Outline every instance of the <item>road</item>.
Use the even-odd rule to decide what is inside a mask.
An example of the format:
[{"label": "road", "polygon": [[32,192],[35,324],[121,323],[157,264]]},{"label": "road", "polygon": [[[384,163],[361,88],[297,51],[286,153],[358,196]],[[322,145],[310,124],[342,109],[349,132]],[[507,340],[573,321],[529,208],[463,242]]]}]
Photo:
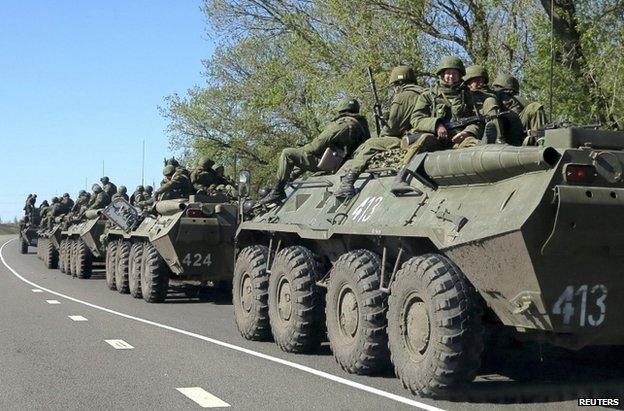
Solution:
[{"label": "road", "polygon": [[28,255],[20,255],[13,237],[0,236],[1,253],[0,322],[0,408],[4,410],[43,409],[196,409],[207,407],[247,410],[336,409],[344,410],[417,409],[471,410],[496,409],[577,409],[577,396],[619,396],[624,399],[624,367],[601,350],[587,355],[558,354],[555,359],[539,350],[512,348],[503,349],[486,362],[477,381],[452,401],[437,401],[412,396],[392,374],[370,377],[345,374],[336,364],[326,343],[315,355],[284,354],[274,343],[246,341],[238,334],[233,319],[233,310],[229,296],[213,294],[201,299],[187,297],[182,293],[172,293],[164,304],[150,304],[107,289],[101,269],[89,280],[74,279],[56,270],[47,270],[36,256],[33,247]]}]

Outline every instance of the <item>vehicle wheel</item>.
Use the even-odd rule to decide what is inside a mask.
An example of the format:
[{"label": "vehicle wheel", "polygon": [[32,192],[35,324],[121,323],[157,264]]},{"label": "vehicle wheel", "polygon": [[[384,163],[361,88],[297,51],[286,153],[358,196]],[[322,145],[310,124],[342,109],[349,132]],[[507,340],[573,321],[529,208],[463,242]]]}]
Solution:
[{"label": "vehicle wheel", "polygon": [[116,290],[116,272],[115,274],[116,268],[117,253],[118,241],[112,241],[107,244],[106,250],[105,261],[105,272],[106,284],[109,290]]},{"label": "vehicle wheel", "polygon": [[268,299],[268,308],[271,330],[274,340],[283,351],[301,353],[314,351],[321,344],[321,326],[323,319],[321,292],[316,283],[319,277],[320,268],[314,255],[309,249],[299,246],[292,246],[279,251],[275,257],[269,278]]},{"label": "vehicle wheel", "polygon": [[129,293],[129,261],[131,244],[127,241],[120,241],[117,248],[117,266],[115,272],[115,281],[118,292],[125,294]]},{"label": "vehicle wheel", "polygon": [[336,262],[331,271],[326,298],[326,319],[328,337],[333,354],[339,365],[347,372],[358,374],[372,374],[387,369],[389,365],[389,354],[387,344],[386,326],[387,296],[380,289],[380,272],[381,264],[379,256],[368,250],[360,249],[343,254]]},{"label": "vehicle wheel", "polygon": [[245,248],[240,252],[235,265],[232,289],[235,318],[238,330],[245,339],[252,340],[268,340],[271,335],[268,308],[268,297],[269,275],[266,271],[268,249],[264,246],[254,245]]},{"label": "vehicle wheel", "polygon": [[150,303],[160,303],[164,301],[167,295],[169,279],[169,269],[163,259],[154,246],[150,243],[146,242],[142,253],[141,276],[141,290],[144,300]]},{"label": "vehicle wheel", "polygon": [[76,274],[76,240],[74,239],[69,239],[68,242],[68,248],[67,246],[69,257],[69,268],[68,273],[73,276],[77,275]]},{"label": "vehicle wheel", "polygon": [[64,239],[60,241],[59,254],[59,258],[58,267],[61,272],[64,273],[66,272],[65,256],[66,254],[66,240]]},{"label": "vehicle wheel", "polygon": [[41,260],[42,259],[42,255],[41,251],[44,246],[45,240],[44,238],[40,238],[38,239],[37,250],[37,258]]},{"label": "vehicle wheel", "polygon": [[480,365],[483,346],[482,308],[478,294],[461,271],[451,260],[439,254],[427,254],[409,259],[396,274],[396,278],[391,287],[388,315],[388,326],[389,344],[395,371],[405,387],[411,390],[414,394],[428,396],[441,396],[473,380]]},{"label": "vehicle wheel", "polygon": [[65,272],[67,275],[71,275],[71,269],[72,271],[71,264],[72,260],[71,259],[71,253],[72,243],[70,239],[65,239],[64,263],[65,267]]},{"label": "vehicle wheel", "polygon": [[141,284],[140,280],[141,276],[142,256],[143,250],[143,242],[137,242],[132,245],[130,250],[129,265],[129,291],[131,296],[135,298],[142,298],[141,289]]},{"label": "vehicle wheel", "polygon": [[41,248],[41,259],[45,266],[46,265],[47,267],[46,257],[46,253],[48,246],[48,240],[46,239],[43,243],[42,247]]},{"label": "vehicle wheel", "polygon": [[46,242],[45,258],[45,262],[46,268],[51,269],[56,269],[58,266],[58,252],[51,241]]},{"label": "vehicle wheel", "polygon": [[28,252],[29,243],[26,241],[20,236],[18,239],[19,241],[19,250],[21,254],[27,254]]},{"label": "vehicle wheel", "polygon": [[86,245],[83,240],[76,240],[75,253],[75,274],[78,278],[83,279],[87,279],[91,277],[92,271],[92,254]]}]

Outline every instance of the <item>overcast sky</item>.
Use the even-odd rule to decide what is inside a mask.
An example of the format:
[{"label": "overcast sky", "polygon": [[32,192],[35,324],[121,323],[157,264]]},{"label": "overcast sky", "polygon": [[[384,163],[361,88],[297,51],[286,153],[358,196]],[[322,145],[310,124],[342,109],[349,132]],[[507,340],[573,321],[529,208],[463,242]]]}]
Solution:
[{"label": "overcast sky", "polygon": [[161,181],[162,157],[170,155],[165,129],[166,123],[157,110],[166,95],[176,92],[183,93],[190,87],[203,84],[201,60],[210,56],[214,46],[206,39],[204,18],[199,8],[201,0],[178,0],[34,1],[3,0],[0,12],[0,147],[0,218],[5,221],[21,214],[25,197],[30,193],[38,193],[39,202],[68,191],[74,198],[78,191],[98,181],[102,174],[102,160],[107,174],[116,185],[125,184],[131,192],[141,181],[141,145],[146,140],[146,184]]}]

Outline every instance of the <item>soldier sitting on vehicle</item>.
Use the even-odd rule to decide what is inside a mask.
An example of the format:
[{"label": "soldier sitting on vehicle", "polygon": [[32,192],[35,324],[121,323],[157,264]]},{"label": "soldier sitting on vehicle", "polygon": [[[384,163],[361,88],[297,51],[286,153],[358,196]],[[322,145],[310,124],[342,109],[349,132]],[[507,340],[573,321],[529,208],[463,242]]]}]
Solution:
[{"label": "soldier sitting on vehicle", "polygon": [[339,102],[336,108],[338,114],[328,125],[319,136],[309,143],[299,148],[287,148],[282,151],[279,159],[276,180],[272,189],[265,197],[260,200],[258,204],[269,204],[278,202],[286,196],[284,188],[296,167],[299,171],[320,171],[318,164],[327,148],[335,148],[344,151],[345,158],[352,154],[359,145],[371,137],[366,118],[359,114],[360,107],[358,101],[352,98],[345,98]]},{"label": "soldier sitting on vehicle", "polygon": [[127,201],[129,201],[129,198],[127,194],[127,190],[126,186],[122,185],[120,185],[117,192],[113,195],[111,200],[113,201],[118,198],[122,198]]},{"label": "soldier sitting on vehicle", "polygon": [[72,209],[75,204],[73,200],[70,197],[69,193],[64,193],[60,201],[61,206],[62,210],[62,214],[68,214]]},{"label": "soldier sitting on vehicle", "polygon": [[100,179],[100,180],[102,184],[102,188],[108,195],[110,199],[117,192],[117,188],[115,184],[110,181],[109,177],[105,176]]},{"label": "soldier sitting on vehicle", "polygon": [[46,218],[50,208],[49,203],[47,200],[45,200],[40,204],[39,209],[39,214],[42,221]]},{"label": "soldier sitting on vehicle", "polygon": [[520,87],[519,82],[516,78],[509,74],[499,74],[496,78],[493,84],[494,91],[496,91],[504,109],[515,112],[520,118],[526,136],[532,131],[542,129],[546,123],[546,116],[544,106],[538,102],[530,102],[524,97],[519,95]]},{"label": "soldier sitting on vehicle", "polygon": [[90,200],[90,194],[84,190],[80,190],[78,194],[77,198],[70,212],[72,218],[76,218],[80,216],[86,209],[88,204]]},{"label": "soldier sitting on vehicle", "polygon": [[164,176],[163,183],[159,189],[155,191],[150,203],[153,203],[155,198],[157,201],[171,199],[188,198],[191,193],[192,195],[192,186],[185,170],[181,167],[177,168],[171,164],[164,167],[163,174]]},{"label": "soldier sitting on vehicle", "polygon": [[138,203],[146,200],[145,193],[145,189],[143,185],[138,185],[133,194],[131,195],[129,200],[132,205],[134,205]]},{"label": "soldier sitting on vehicle", "polygon": [[205,156],[199,159],[197,166],[191,171],[190,179],[194,189],[199,194],[205,194],[214,189],[220,185],[227,185],[229,184],[228,180],[221,176],[213,169],[214,163],[209,157]]},{"label": "soldier sitting on vehicle", "polygon": [[105,192],[99,184],[94,184],[92,187],[93,195],[92,193],[92,198],[87,209],[90,210],[94,210],[101,209],[109,205],[111,201],[111,199],[107,192]]},{"label": "soldier sitting on vehicle", "polygon": [[153,188],[151,185],[147,185],[145,188],[144,196],[146,200],[151,199],[153,195]]},{"label": "soldier sitting on vehicle", "polygon": [[46,219],[44,223],[43,222],[44,227],[48,228],[48,229],[52,227],[55,218],[61,215],[63,211],[61,203],[59,198],[55,196],[51,199],[51,204],[46,214]]}]

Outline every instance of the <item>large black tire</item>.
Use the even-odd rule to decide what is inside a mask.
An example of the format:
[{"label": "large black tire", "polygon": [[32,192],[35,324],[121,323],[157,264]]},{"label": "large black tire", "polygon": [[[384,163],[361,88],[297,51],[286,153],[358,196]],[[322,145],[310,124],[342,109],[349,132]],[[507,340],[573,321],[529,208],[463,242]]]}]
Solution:
[{"label": "large black tire", "polygon": [[116,271],[117,253],[118,241],[112,241],[107,244],[106,250],[105,261],[105,270],[106,286],[111,290],[116,290]]},{"label": "large black tire", "polygon": [[418,395],[434,397],[445,396],[473,380],[480,365],[483,346],[482,304],[478,294],[458,267],[446,257],[438,254],[427,254],[409,259],[396,274],[396,278],[391,287],[391,294],[389,299],[388,322],[389,345],[396,374],[406,388]]},{"label": "large black tire", "polygon": [[74,278],[76,275],[76,252],[77,242],[75,239],[71,239],[70,238],[68,247],[69,257],[69,274],[73,276]]},{"label": "large black tire", "polygon": [[270,339],[271,335],[268,308],[268,297],[269,275],[266,271],[268,249],[264,246],[254,245],[245,248],[240,252],[235,265],[232,289],[235,318],[238,330],[245,339],[261,341]]},{"label": "large black tire", "polygon": [[129,280],[129,292],[132,297],[137,298],[142,298],[141,287],[141,277],[142,255],[144,246],[143,242],[137,242],[132,245],[130,250],[129,263],[129,270],[128,274]]},{"label": "large black tire", "polygon": [[169,269],[165,262],[156,249],[151,243],[146,242],[142,253],[141,276],[141,290],[143,298],[146,302],[153,303],[163,303],[167,295],[169,280]]},{"label": "large black tire", "polygon": [[47,266],[46,257],[46,253],[48,248],[49,240],[47,239],[45,239],[41,248],[41,255],[40,257],[45,266]]},{"label": "large black tire", "polygon": [[86,245],[81,239],[76,240],[75,253],[75,277],[82,279],[87,279],[91,277],[92,272],[92,268],[93,256],[91,252]]},{"label": "large black tire", "polygon": [[320,346],[323,320],[323,309],[321,291],[316,282],[320,276],[320,269],[317,259],[309,249],[299,246],[292,246],[279,251],[275,257],[269,278],[268,301],[270,325],[273,337],[278,346],[285,352],[305,353],[313,351]]},{"label": "large black tire", "polygon": [[58,252],[51,241],[46,242],[45,256],[44,254],[46,268],[51,269],[56,269],[58,266]]},{"label": "large black tire", "polygon": [[368,250],[360,249],[343,254],[336,262],[331,271],[326,298],[326,320],[328,337],[333,354],[338,364],[347,372],[358,374],[373,374],[386,370],[390,365],[386,329],[387,295],[380,291],[380,273],[381,263],[378,255]]},{"label": "large black tire", "polygon": [[60,243],[59,252],[59,258],[58,267],[60,272],[65,274],[67,269],[66,264],[66,247],[67,249],[66,243],[66,239],[62,239]]},{"label": "large black tire", "polygon": [[115,279],[116,287],[119,293],[125,294],[129,294],[129,262],[131,243],[123,240],[118,243],[117,252],[117,264],[115,272]]},{"label": "large black tire", "polygon": [[63,240],[65,245],[64,252],[64,264],[65,274],[70,275],[72,270],[71,265],[72,260],[71,259],[71,252],[72,244],[71,239],[67,238]]},{"label": "large black tire", "polygon": [[28,252],[29,243],[22,238],[21,235],[18,237],[19,247],[19,252],[22,254],[27,254]]}]

